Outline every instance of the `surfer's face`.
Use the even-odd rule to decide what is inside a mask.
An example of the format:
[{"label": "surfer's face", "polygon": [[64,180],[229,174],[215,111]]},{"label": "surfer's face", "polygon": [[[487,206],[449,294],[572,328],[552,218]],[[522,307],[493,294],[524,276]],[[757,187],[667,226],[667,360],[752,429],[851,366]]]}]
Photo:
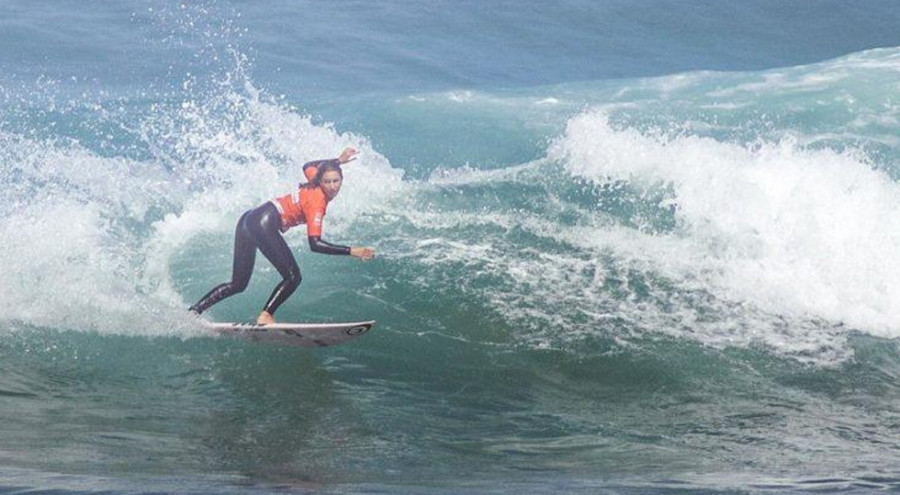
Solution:
[{"label": "surfer's face", "polygon": [[323,174],[320,184],[323,191],[329,200],[334,198],[339,193],[342,183],[342,178],[340,173],[333,170],[329,170]]}]

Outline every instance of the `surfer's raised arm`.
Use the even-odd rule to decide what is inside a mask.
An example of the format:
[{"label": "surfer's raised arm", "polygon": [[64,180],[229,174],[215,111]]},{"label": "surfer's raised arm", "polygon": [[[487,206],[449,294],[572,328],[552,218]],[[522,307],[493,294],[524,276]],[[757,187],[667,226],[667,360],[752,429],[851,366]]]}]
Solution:
[{"label": "surfer's raised arm", "polygon": [[[304,175],[308,181],[312,181],[316,176],[319,166],[329,163],[341,165],[348,163],[357,159],[359,151],[351,147],[347,147],[341,153],[338,158],[332,159],[328,159],[316,160],[305,163],[302,168]],[[300,187],[304,186],[300,183]]]},{"label": "surfer's raised arm", "polygon": [[299,224],[306,223],[311,250],[319,253],[349,255],[366,261],[374,257],[374,249],[370,247],[350,247],[331,244],[321,239],[322,223],[328,203],[336,197],[340,190],[343,178],[341,166],[356,159],[359,151],[348,147],[335,159],[310,162],[304,165],[303,170],[309,182],[300,185],[297,191],[274,199],[244,213],[238,222],[235,235],[233,271],[231,280],[214,288],[189,309],[198,314],[225,298],[245,290],[251,277],[257,248],[274,265],[283,279],[275,288],[257,319],[257,324],[270,324],[275,322],[273,315],[275,311],[298,287],[302,277],[297,263],[281,233]]},{"label": "surfer's raised arm", "polygon": [[350,162],[356,160],[359,151],[351,147],[346,147],[343,151],[338,158],[339,164],[345,164]]}]

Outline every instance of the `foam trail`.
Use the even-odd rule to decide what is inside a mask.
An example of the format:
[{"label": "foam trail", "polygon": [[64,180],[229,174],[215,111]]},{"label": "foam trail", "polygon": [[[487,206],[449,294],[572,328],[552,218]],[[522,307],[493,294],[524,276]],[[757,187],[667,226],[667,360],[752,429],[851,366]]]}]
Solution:
[{"label": "foam trail", "polygon": [[[149,302],[138,289],[140,253],[133,250],[139,242],[129,230],[130,226],[144,221],[152,208],[178,199],[179,188],[165,186],[165,172],[122,159],[100,157],[74,143],[39,142],[3,133],[3,154],[0,164],[4,173],[3,189],[9,205],[0,220],[0,238],[5,246],[1,256],[5,268],[0,305],[4,319],[48,327],[126,332],[135,327],[158,327],[161,308]],[[141,181],[135,181],[132,174],[140,175]]]}]

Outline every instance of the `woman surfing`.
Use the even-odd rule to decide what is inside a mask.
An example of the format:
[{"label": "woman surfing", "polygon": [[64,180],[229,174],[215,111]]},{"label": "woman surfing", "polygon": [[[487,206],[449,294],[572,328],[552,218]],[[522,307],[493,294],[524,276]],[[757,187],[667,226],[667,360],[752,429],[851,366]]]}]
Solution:
[{"label": "woman surfing", "polygon": [[302,280],[298,264],[281,233],[300,224],[306,224],[309,244],[312,251],[325,254],[353,256],[367,261],[374,257],[374,249],[370,247],[350,247],[332,244],[322,239],[322,224],[328,203],[339,194],[343,178],[341,165],[355,160],[358,151],[352,148],[346,148],[337,159],[315,161],[304,164],[303,170],[308,182],[298,186],[298,190],[286,195],[278,197],[244,213],[237,223],[235,234],[233,268],[231,280],[215,287],[195,304],[189,310],[199,314],[220,301],[245,290],[252,275],[257,248],[273,264],[283,278],[270,295],[257,319],[257,325],[274,324],[274,312],[296,289]]}]

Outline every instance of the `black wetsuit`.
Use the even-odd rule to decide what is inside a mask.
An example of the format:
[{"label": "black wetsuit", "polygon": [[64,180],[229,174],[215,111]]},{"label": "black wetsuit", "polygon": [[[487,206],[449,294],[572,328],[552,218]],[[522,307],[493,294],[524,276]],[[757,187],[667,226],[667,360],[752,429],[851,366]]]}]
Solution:
[{"label": "black wetsuit", "polygon": [[[269,202],[244,213],[238,221],[235,233],[233,271],[231,280],[215,287],[189,310],[200,313],[222,300],[246,289],[252,274],[257,248],[273,264],[283,278],[271,294],[263,309],[271,314],[296,290],[302,279],[297,263],[281,232],[281,219],[279,211],[273,203]],[[331,244],[322,240],[320,236],[309,236],[309,242],[312,250],[319,253],[349,255],[350,247]]]}]

